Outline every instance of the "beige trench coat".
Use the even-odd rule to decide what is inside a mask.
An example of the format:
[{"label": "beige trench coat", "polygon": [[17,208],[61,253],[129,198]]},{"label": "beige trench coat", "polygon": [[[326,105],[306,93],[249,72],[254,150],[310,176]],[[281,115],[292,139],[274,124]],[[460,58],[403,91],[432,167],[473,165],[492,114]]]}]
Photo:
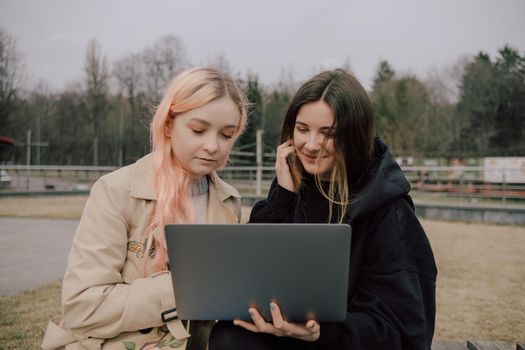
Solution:
[{"label": "beige trench coat", "polygon": [[[144,278],[145,264],[148,255],[144,251],[143,233],[150,223],[156,201],[152,155],[148,154],[133,164],[101,177],[93,186],[77,229],[70,253],[62,287],[62,316],[50,321],[42,345],[42,349],[105,349],[185,349],[189,334],[180,319],[163,324],[160,313],[176,306],[170,271],[163,271]],[[235,189],[221,180],[216,174],[212,173],[210,177],[207,223],[239,223],[241,213],[240,196]]]}]

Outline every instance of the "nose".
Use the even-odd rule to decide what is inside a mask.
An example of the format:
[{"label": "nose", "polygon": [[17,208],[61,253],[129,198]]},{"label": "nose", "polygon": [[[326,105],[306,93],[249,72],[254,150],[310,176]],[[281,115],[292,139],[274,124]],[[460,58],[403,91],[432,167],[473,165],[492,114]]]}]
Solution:
[{"label": "nose", "polygon": [[307,141],[304,146],[307,151],[311,153],[315,153],[319,151],[322,143],[323,141],[323,136],[317,133],[311,133],[308,137]]},{"label": "nose", "polygon": [[204,150],[206,150],[209,154],[213,154],[217,152],[219,148],[218,139],[216,135],[209,135],[209,137],[207,137],[203,146]]}]

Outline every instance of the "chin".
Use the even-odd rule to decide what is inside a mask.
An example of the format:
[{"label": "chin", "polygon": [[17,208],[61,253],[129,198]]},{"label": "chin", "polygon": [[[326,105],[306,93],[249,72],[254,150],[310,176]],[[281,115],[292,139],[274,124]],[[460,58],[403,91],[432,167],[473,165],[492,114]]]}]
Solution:
[{"label": "chin", "polygon": [[311,175],[324,175],[331,172],[331,164],[325,165],[327,164],[322,164],[321,166],[317,166],[309,164],[305,165],[303,162],[303,167],[306,172]]},{"label": "chin", "polygon": [[214,170],[212,169],[198,168],[190,170],[193,177],[201,177],[206,175],[212,172]]},{"label": "chin", "polygon": [[303,166],[304,169],[308,174],[313,175],[320,175],[326,172],[323,168],[305,167]]}]

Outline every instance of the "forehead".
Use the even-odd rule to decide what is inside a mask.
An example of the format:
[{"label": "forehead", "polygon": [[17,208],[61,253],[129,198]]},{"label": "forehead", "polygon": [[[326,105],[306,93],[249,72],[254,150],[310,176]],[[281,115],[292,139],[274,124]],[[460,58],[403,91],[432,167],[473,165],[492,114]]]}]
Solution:
[{"label": "forehead", "polygon": [[296,123],[302,123],[310,126],[327,127],[331,127],[334,123],[334,115],[331,108],[324,101],[320,100],[315,102],[307,103],[301,106],[297,114]]},{"label": "forehead", "polygon": [[226,96],[210,102],[200,107],[185,112],[178,115],[175,119],[175,123],[189,123],[191,122],[204,124],[219,128],[234,126],[236,127],[239,124],[241,116],[239,109],[235,103],[228,97]]}]

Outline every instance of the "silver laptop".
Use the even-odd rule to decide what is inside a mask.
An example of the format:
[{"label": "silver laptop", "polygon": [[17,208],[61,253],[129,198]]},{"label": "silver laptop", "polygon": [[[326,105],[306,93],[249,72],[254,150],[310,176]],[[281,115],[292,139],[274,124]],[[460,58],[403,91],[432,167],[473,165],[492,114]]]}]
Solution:
[{"label": "silver laptop", "polygon": [[172,224],[165,227],[168,252],[179,319],[196,320],[216,320],[251,319],[248,313],[249,306],[255,306],[266,320],[271,320],[269,304],[272,300],[278,303],[286,320],[301,322],[314,317],[317,321],[341,321],[345,320],[349,270],[351,235],[351,227],[345,224],[234,224],[230,225],[218,224],[202,225]]}]

